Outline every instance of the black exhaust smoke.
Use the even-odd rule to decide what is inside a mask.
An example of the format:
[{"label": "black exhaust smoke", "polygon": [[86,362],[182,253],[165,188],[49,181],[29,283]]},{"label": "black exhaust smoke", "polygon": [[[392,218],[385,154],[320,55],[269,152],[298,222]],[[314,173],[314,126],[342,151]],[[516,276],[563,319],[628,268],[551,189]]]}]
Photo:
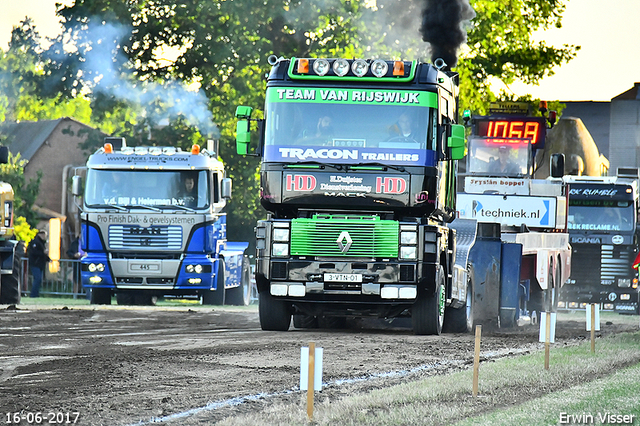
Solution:
[{"label": "black exhaust smoke", "polygon": [[457,53],[459,48],[466,40],[466,31],[463,26],[464,21],[469,21],[475,17],[475,12],[467,0],[424,0],[424,7],[422,11],[422,23],[420,30],[423,41],[430,43],[431,53],[431,58],[432,64],[436,59],[441,58],[446,64],[449,69],[455,67],[457,63]]}]

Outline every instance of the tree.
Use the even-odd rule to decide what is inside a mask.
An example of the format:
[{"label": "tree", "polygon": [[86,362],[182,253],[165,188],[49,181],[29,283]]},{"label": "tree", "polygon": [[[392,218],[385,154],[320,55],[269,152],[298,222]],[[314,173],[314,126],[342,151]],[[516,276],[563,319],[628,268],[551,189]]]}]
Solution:
[{"label": "tree", "polygon": [[[113,97],[113,106],[119,103],[119,93],[153,89],[163,90],[177,82],[198,86],[207,99],[197,103],[200,111],[204,102],[211,115],[191,116],[184,111],[175,110],[169,116],[171,123],[178,119],[199,129],[200,137],[190,131],[187,140],[207,139],[207,120],[215,121],[221,132],[222,156],[235,183],[235,196],[229,207],[229,234],[240,239],[253,240],[252,230],[256,219],[264,215],[258,204],[258,162],[255,158],[237,156],[234,149],[235,109],[237,105],[263,106],[265,84],[263,78],[269,67],[265,59],[272,54],[288,57],[323,56],[428,58],[431,52],[440,52],[442,43],[449,45],[452,38],[428,31],[437,23],[431,19],[437,11],[455,4],[460,10],[454,23],[443,28],[455,32],[472,14],[465,0],[427,0],[423,1],[379,0],[374,3],[363,0],[248,0],[238,1],[164,0],[125,2],[118,0],[76,0],[74,4],[58,9],[66,29],[65,36],[76,42],[75,60],[54,68],[69,79],[66,83],[76,87],[90,87],[94,96]],[[447,47],[460,57],[453,60],[461,77],[461,97],[463,106],[481,113],[489,102],[497,98],[490,90],[490,78],[498,78],[508,84],[517,79],[534,84],[553,72],[553,68],[572,58],[578,48],[571,46],[553,47],[531,42],[532,31],[560,25],[564,6],[562,0],[508,0],[498,3],[487,0],[471,1],[476,16],[467,26],[467,46],[463,47],[459,30],[455,35],[455,45]],[[143,108],[131,131],[154,123],[153,114]],[[175,60],[163,61],[160,52],[172,47],[178,54]],[[111,88],[128,90],[106,92],[99,82],[106,77]],[[444,22],[453,17],[443,13]]]}]

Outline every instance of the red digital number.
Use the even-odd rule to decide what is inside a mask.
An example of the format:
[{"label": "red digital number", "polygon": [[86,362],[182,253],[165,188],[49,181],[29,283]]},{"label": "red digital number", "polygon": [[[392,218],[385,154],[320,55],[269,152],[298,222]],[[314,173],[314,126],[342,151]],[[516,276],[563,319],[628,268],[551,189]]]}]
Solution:
[{"label": "red digital number", "polygon": [[512,121],[501,120],[492,120],[488,122],[487,132],[486,136],[491,137],[514,138],[528,138],[535,142],[538,138],[539,126],[539,122]]}]

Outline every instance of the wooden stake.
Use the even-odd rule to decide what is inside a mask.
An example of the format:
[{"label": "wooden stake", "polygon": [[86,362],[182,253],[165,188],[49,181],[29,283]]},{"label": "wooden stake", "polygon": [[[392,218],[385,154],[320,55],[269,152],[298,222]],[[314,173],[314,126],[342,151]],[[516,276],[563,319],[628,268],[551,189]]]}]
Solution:
[{"label": "wooden stake", "polygon": [[590,332],[591,342],[591,352],[595,354],[595,327],[596,329],[595,322],[595,308],[596,308],[595,304],[591,304],[591,328]]},{"label": "wooden stake", "polygon": [[308,378],[307,401],[307,410],[308,418],[311,420],[313,416],[314,402],[314,386],[315,364],[315,343],[310,341],[309,346],[309,355]]},{"label": "wooden stake", "polygon": [[545,362],[544,366],[545,370],[549,370],[549,364],[550,346],[550,342],[551,320],[551,313],[547,311],[546,313],[545,336]]},{"label": "wooden stake", "polygon": [[472,391],[473,397],[477,397],[478,392],[479,372],[479,359],[480,351],[481,331],[482,325],[476,325],[475,336],[474,364],[473,371],[473,389]]}]

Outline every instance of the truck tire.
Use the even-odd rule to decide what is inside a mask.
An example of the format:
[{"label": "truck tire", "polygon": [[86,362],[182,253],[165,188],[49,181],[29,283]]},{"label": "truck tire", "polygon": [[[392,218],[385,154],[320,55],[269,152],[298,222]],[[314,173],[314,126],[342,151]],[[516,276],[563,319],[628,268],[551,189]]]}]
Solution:
[{"label": "truck tire", "polygon": [[141,290],[133,293],[133,304],[141,306],[155,306],[158,298],[152,291],[146,290]]},{"label": "truck tire", "polygon": [[216,279],[216,291],[204,290],[202,294],[202,305],[224,305],[225,299],[225,265],[224,260],[225,259],[221,258],[217,261],[219,262],[218,273]]},{"label": "truck tire", "polygon": [[414,333],[418,335],[441,335],[444,318],[445,286],[444,277],[444,271],[441,265],[440,265],[436,279],[436,286],[434,294],[426,294],[423,292],[419,292],[418,297],[412,308],[412,313],[411,313],[413,329]]},{"label": "truck tire", "polygon": [[259,317],[262,330],[271,331],[287,331],[290,325],[292,316],[290,303],[275,298],[267,291],[259,293]]},{"label": "truck tire", "polygon": [[303,314],[293,314],[293,326],[296,328],[301,329],[318,328],[318,319],[314,316],[307,315]]},{"label": "truck tire", "polygon": [[134,296],[132,291],[122,291],[116,293],[116,301],[118,305],[134,305]]},{"label": "truck tire", "polygon": [[91,292],[90,300],[90,304],[107,305],[111,305],[111,289],[105,288],[93,288]]},{"label": "truck tire", "polygon": [[25,256],[25,245],[23,241],[19,241],[14,248],[12,267],[12,273],[9,275],[5,275],[0,278],[0,304],[12,304],[16,305],[20,303],[21,297],[20,279],[21,263],[22,262],[21,258]]},{"label": "truck tire", "polygon": [[443,330],[444,332],[463,333],[469,333],[473,330],[474,324],[474,312],[473,291],[470,277],[467,284],[465,305],[459,308],[446,307]]},{"label": "truck tire", "polygon": [[229,305],[242,306],[247,306],[250,304],[251,296],[251,285],[250,268],[249,259],[245,256],[242,263],[242,270],[240,279],[241,281],[240,286],[227,290],[226,301]]}]

